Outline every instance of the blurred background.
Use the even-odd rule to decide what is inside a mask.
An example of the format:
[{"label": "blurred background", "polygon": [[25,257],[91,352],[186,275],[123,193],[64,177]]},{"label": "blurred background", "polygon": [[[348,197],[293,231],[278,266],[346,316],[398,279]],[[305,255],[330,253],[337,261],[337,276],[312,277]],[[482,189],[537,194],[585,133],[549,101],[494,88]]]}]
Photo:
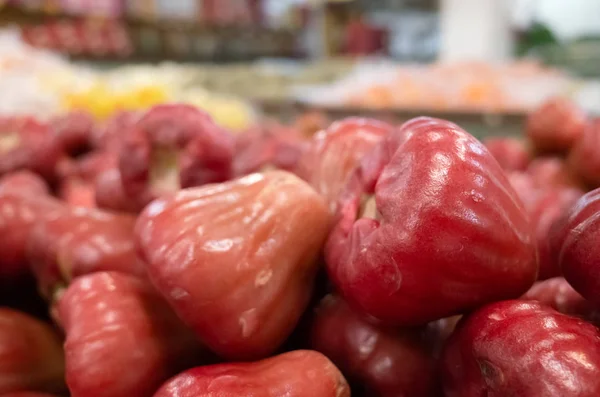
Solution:
[{"label": "blurred background", "polygon": [[320,120],[362,114],[399,122],[419,113],[442,117],[458,122],[476,135],[520,132],[527,113],[553,95],[569,96],[590,114],[600,114],[600,0],[241,0],[0,0],[0,115],[31,114],[46,118],[70,110],[86,110],[102,121],[118,111],[144,109],[157,103],[173,101],[193,103],[207,110],[220,124],[239,132],[265,118],[288,122],[300,120],[308,128],[318,129]]}]

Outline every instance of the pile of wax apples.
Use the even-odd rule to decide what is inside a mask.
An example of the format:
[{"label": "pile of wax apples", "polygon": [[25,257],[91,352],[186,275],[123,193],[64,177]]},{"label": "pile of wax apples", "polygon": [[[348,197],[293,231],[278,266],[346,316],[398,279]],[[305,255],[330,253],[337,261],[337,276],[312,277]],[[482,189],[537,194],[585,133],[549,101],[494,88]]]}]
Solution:
[{"label": "pile of wax apples", "polygon": [[[600,303],[600,189],[584,194],[582,181],[592,187],[600,182],[600,127],[570,104],[556,100],[531,116],[528,132],[531,149],[511,138],[481,143],[458,126],[447,121],[421,117],[397,126],[370,119],[344,119],[309,138],[282,126],[264,125],[233,137],[195,107],[162,104],[142,114],[122,114],[100,126],[82,114],[71,114],[44,124],[28,119],[2,120],[0,170],[0,294],[6,307],[0,309],[0,396],[147,397],[344,397],[352,395],[371,397],[445,396],[594,397],[600,396],[600,334],[596,309]],[[31,278],[44,299],[41,318],[26,285]],[[556,155],[530,161],[531,153]]]}]

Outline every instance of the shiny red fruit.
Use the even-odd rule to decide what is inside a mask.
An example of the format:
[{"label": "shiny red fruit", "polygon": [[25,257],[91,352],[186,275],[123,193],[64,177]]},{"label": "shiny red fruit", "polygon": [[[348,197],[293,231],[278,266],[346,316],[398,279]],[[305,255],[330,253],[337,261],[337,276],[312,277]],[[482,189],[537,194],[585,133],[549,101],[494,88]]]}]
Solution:
[{"label": "shiny red fruit", "polygon": [[364,156],[368,153],[388,135],[393,131],[393,126],[376,120],[360,118],[350,118],[332,124],[328,129],[320,132],[311,141],[309,147],[300,160],[298,167],[297,174],[311,184],[316,191],[325,197],[332,214],[336,213],[339,196],[347,184],[350,177]]},{"label": "shiny red fruit", "polygon": [[551,307],[561,313],[574,316],[580,317],[597,324],[600,319],[600,311],[590,302],[582,296],[562,277],[556,277],[550,279],[538,282],[522,297],[522,299],[535,300]]},{"label": "shiny red fruit", "polygon": [[515,138],[490,138],[484,141],[484,143],[488,150],[494,157],[505,171],[524,171],[527,167],[531,160],[531,154],[523,141]]},{"label": "shiny red fruit", "polygon": [[145,260],[150,278],[183,320],[192,327],[205,343],[217,353],[229,359],[253,359],[266,357],[277,349],[292,332],[310,299],[318,264],[318,255],[326,237],[329,221],[327,209],[319,195],[302,180],[284,171],[273,171],[263,174],[255,174],[222,184],[183,190],[171,196],[152,202],[139,216],[136,227],[137,244]]},{"label": "shiny red fruit", "polygon": [[511,187],[503,171],[483,145],[466,132],[450,122],[429,118],[418,118],[408,122],[392,134],[368,156],[364,158],[349,185],[340,206],[338,222],[330,235],[326,250],[328,270],[332,280],[352,306],[388,324],[399,325],[419,325],[470,310],[488,302],[520,296],[530,288],[537,276],[537,257],[534,233],[518,197]]},{"label": "shiny red fruit", "polygon": [[553,233],[552,242],[558,255],[558,260],[564,276],[571,285],[582,295],[596,305],[600,304],[600,273],[598,265],[600,258],[600,210],[600,189],[596,189],[582,197],[571,210],[566,219],[559,223]]},{"label": "shiny red fruit", "polygon": [[483,307],[461,321],[446,346],[442,361],[442,379],[446,397],[514,396],[524,397],[594,397],[600,395],[600,330],[582,320],[561,314],[548,307],[532,301],[503,301]]},{"label": "shiny red fruit", "polygon": [[64,358],[60,339],[50,326],[28,315],[5,308],[0,308],[0,394],[30,390],[54,392],[64,390]]},{"label": "shiny red fruit", "polygon": [[572,172],[592,188],[596,188],[600,187],[600,118],[589,124],[582,137],[576,143],[570,153],[568,159],[568,163]]},{"label": "shiny red fruit", "polygon": [[194,107],[185,105],[160,105],[151,109],[131,128],[120,151],[119,164],[124,190],[128,196],[137,199],[141,197],[153,199],[180,189],[228,180],[232,174],[231,168],[234,152],[234,141],[232,136],[214,123],[208,115]]},{"label": "shiny red fruit", "polygon": [[431,349],[427,347],[421,331],[417,329],[395,330],[388,330],[372,325],[350,308],[340,297],[329,295],[318,306],[311,330],[311,347],[327,356],[346,376],[351,381],[355,381],[365,388],[365,395],[376,397],[415,396],[425,397],[438,395],[436,366]]},{"label": "shiny red fruit", "polygon": [[240,363],[222,364],[195,368],[184,372],[171,379],[158,390],[154,397],[236,397],[241,396],[264,397],[280,397],[284,396],[303,397],[350,397],[350,390],[343,376],[335,366],[322,354],[312,351],[295,351],[252,363]]},{"label": "shiny red fruit", "polygon": [[530,115],[527,122],[526,131],[527,135],[535,149],[539,152],[551,152],[566,153],[582,135],[588,121],[585,112],[574,103],[567,99],[561,98],[553,98],[546,102]]},{"label": "shiny red fruit", "polygon": [[39,221],[29,236],[27,251],[28,257],[39,284],[40,290],[47,297],[51,297],[55,290],[69,284],[73,279],[87,274],[104,271],[117,271],[141,277],[145,276],[144,266],[136,253],[134,238],[135,217],[127,215],[110,213],[105,211],[82,208],[73,208],[57,217]]},{"label": "shiny red fruit", "polygon": [[8,192],[34,196],[50,196],[50,190],[46,182],[36,174],[29,171],[24,170],[22,171],[16,171],[0,177],[0,194]]},{"label": "shiny red fruit", "polygon": [[140,280],[124,274],[114,273],[97,273],[76,279],[58,302],[59,319],[65,330],[66,380],[72,397],[149,397],[167,379],[178,371],[199,362],[205,354],[200,345],[151,286]]}]

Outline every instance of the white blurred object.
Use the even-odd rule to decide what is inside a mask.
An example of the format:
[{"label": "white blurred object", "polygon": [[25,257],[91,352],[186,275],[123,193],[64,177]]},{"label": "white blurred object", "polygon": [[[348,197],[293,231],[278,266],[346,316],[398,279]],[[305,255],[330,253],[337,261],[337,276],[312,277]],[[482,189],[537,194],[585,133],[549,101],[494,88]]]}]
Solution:
[{"label": "white blurred object", "polygon": [[445,61],[471,60],[488,61],[504,61],[511,58],[513,47],[513,35],[511,29],[510,3],[505,0],[440,0],[440,17],[441,43],[440,60]]}]

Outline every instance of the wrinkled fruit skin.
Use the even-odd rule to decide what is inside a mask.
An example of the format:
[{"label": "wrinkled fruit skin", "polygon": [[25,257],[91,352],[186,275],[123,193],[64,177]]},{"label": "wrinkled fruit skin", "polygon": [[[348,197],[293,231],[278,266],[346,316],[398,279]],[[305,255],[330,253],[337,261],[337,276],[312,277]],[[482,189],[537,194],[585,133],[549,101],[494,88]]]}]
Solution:
[{"label": "wrinkled fruit skin", "polygon": [[7,192],[11,192],[25,195],[36,196],[50,196],[50,190],[45,181],[36,174],[29,171],[24,170],[10,173],[0,177],[0,194]]},{"label": "wrinkled fruit skin", "polygon": [[89,114],[82,111],[75,111],[55,118],[50,122],[50,126],[59,145],[69,154],[78,154],[87,150],[90,146],[91,135],[95,127],[95,119]]},{"label": "wrinkled fruit skin", "polygon": [[31,271],[27,265],[26,247],[30,233],[35,224],[47,218],[55,217],[66,211],[66,207],[58,201],[48,196],[40,196],[25,194],[21,191],[0,192],[0,280],[16,280],[28,275]]},{"label": "wrinkled fruit skin", "polygon": [[193,328],[203,341],[218,354],[229,359],[252,359],[267,357],[287,338],[296,325],[310,298],[318,263],[318,255],[326,236],[329,220],[324,201],[304,182],[286,171],[273,171],[263,174],[254,174],[227,183],[183,190],[169,197],[154,201],[139,216],[136,227],[137,242],[152,281],[184,321]]},{"label": "wrinkled fruit skin", "polygon": [[553,232],[552,243],[556,248],[559,264],[566,280],[582,295],[596,305],[600,304],[600,269],[598,265],[600,258],[600,211],[600,189],[596,189],[582,197],[571,210],[565,220],[561,222]]},{"label": "wrinkled fruit skin", "polygon": [[592,188],[600,187],[600,118],[590,122],[582,137],[577,142],[571,151],[568,158],[568,163],[572,172],[580,177],[586,184]]},{"label": "wrinkled fruit skin", "polygon": [[59,319],[65,329],[66,379],[72,397],[150,397],[162,383],[179,370],[198,363],[203,354],[200,345],[151,286],[140,280],[124,274],[114,273],[97,273],[76,279],[58,302]]},{"label": "wrinkled fruit skin", "polygon": [[526,134],[536,150],[539,152],[549,152],[566,153],[582,135],[588,121],[585,112],[569,100],[561,98],[553,98],[546,102],[529,116],[526,127]]},{"label": "wrinkled fruit skin", "polygon": [[242,363],[222,364],[195,368],[184,372],[171,379],[158,390],[154,397],[210,397],[214,396],[225,397],[252,396],[257,397],[279,397],[283,396],[298,397],[350,397],[350,390],[343,376],[335,366],[322,354],[312,351],[294,351],[253,363]]},{"label": "wrinkled fruit skin", "polygon": [[42,124],[30,118],[2,118],[0,122],[0,175],[19,170],[26,169],[42,175],[46,179],[51,180],[55,178],[55,168],[63,152],[60,144],[54,138],[48,125]]},{"label": "wrinkled fruit skin", "polygon": [[[363,161],[347,188],[340,206],[338,222],[331,233],[326,248],[327,265],[330,277],[351,306],[390,325],[418,325],[464,312],[488,302],[519,297],[530,288],[537,276],[537,257],[534,233],[520,202],[497,162],[480,142],[451,122],[430,118],[418,118],[408,122],[392,134]],[[376,211],[361,218],[360,205],[364,195],[374,195]],[[372,209],[372,199],[364,207]]]},{"label": "wrinkled fruit skin", "polygon": [[527,172],[532,178],[535,185],[539,188],[566,187],[581,188],[581,183],[576,176],[572,174],[564,160],[556,157],[541,157],[532,161],[528,167]]},{"label": "wrinkled fruit skin", "polygon": [[550,279],[537,282],[521,299],[534,300],[551,307],[561,313],[582,318],[599,325],[600,313],[594,305],[583,297],[562,277],[556,277]]},{"label": "wrinkled fruit skin", "polygon": [[145,276],[144,266],[136,253],[134,234],[135,217],[127,215],[115,214],[99,210],[80,208],[73,208],[57,217],[40,221],[31,232],[27,248],[27,255],[38,281],[40,290],[47,297],[51,297],[56,288],[66,285],[75,278],[87,274],[104,271],[117,271],[141,277]]},{"label": "wrinkled fruit skin", "polygon": [[503,301],[486,306],[463,319],[448,342],[442,358],[442,378],[445,396],[450,397],[510,397],[552,397],[556,396],[591,397],[600,395],[600,379],[598,375],[600,364],[600,333],[596,327],[582,320],[561,314],[550,308],[533,301]]},{"label": "wrinkled fruit skin", "polygon": [[560,276],[561,272],[557,255],[552,251],[550,234],[554,223],[559,221],[584,193],[580,190],[571,188],[557,188],[547,190],[540,194],[536,203],[530,211],[530,218],[532,223],[535,227],[538,247],[540,269],[538,279],[543,280],[554,277]]},{"label": "wrinkled fruit skin", "polygon": [[330,128],[319,133],[313,138],[308,149],[302,157],[298,166],[297,174],[309,183],[319,193],[325,197],[332,214],[337,211],[337,202],[350,177],[362,158],[386,137],[395,128],[390,125],[376,120],[359,118],[350,118],[332,124]]},{"label": "wrinkled fruit skin", "polygon": [[494,157],[505,171],[525,171],[531,160],[531,154],[528,150],[524,142],[515,138],[490,138],[484,141],[484,143],[488,150]]},{"label": "wrinkled fruit skin", "polygon": [[194,107],[185,105],[159,105],[151,109],[131,128],[120,150],[119,167],[125,193],[135,199],[148,197],[148,201],[179,189],[213,183],[223,182],[231,177],[232,173],[231,167],[234,154],[234,139],[230,134],[219,127],[204,113]]},{"label": "wrinkled fruit skin", "polygon": [[50,326],[28,315],[5,308],[0,308],[0,394],[29,390],[34,390],[52,392],[64,390],[64,360],[61,342],[58,336]]},{"label": "wrinkled fruit skin", "polygon": [[437,396],[435,363],[430,349],[425,346],[425,342],[419,330],[384,330],[370,324],[350,309],[340,297],[330,295],[323,299],[317,309],[311,332],[311,347],[324,354],[335,363],[350,381],[354,380],[365,387],[365,395],[373,397],[418,396]]}]

